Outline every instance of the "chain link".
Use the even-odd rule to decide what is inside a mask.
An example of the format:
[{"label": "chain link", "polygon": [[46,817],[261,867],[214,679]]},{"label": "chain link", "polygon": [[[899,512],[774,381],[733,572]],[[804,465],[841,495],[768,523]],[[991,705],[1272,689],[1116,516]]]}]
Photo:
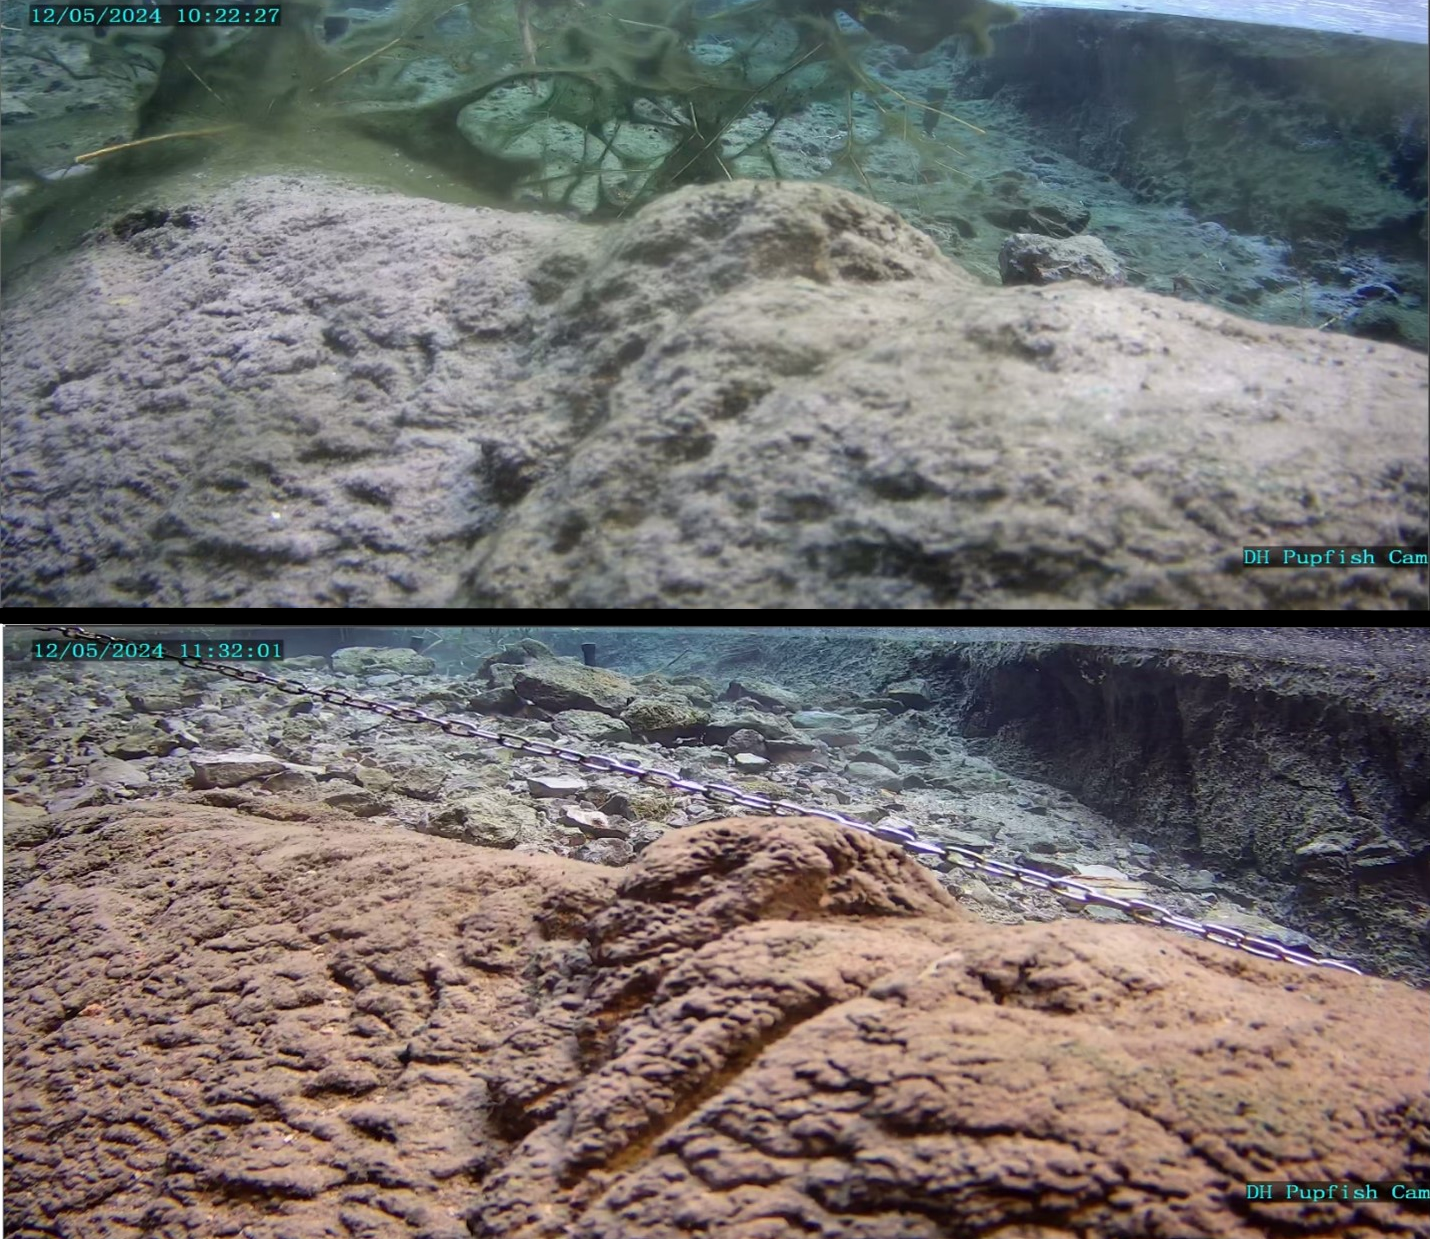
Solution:
[{"label": "chain link", "polygon": [[[1083,906],[1093,905],[1117,910],[1137,922],[1169,928],[1261,957],[1304,966],[1316,966],[1365,975],[1347,962],[1308,955],[1236,928],[1187,918],[1146,900],[1113,896],[1078,881],[1002,861],[986,859],[970,849],[921,838],[908,828],[868,823],[835,811],[778,800],[730,785],[682,778],[679,773],[609,756],[589,754],[560,745],[491,730],[461,720],[438,717],[416,707],[368,699],[337,688],[315,688],[246,667],[168,654],[163,657],[190,668],[215,672],[230,679],[271,687],[290,695],[314,697],[329,704],[381,715],[402,723],[433,726],[454,737],[479,740],[524,753],[554,759],[595,771],[629,777],[654,786],[694,794],[717,806],[737,805],[775,815],[795,815],[821,818],[895,844],[919,858],[930,858],[941,873],[952,867],[1050,893]],[[58,632],[70,639],[117,644],[121,640],[74,626],[31,626],[38,631]]]}]

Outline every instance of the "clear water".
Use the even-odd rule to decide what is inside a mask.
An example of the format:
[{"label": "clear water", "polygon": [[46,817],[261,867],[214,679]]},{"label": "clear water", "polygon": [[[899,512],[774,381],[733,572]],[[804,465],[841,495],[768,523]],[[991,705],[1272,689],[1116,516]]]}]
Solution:
[{"label": "clear water", "polygon": [[1426,75],[1424,6],[1265,5],[1236,11],[1261,25],[1147,12],[1084,11],[1065,5],[1014,10],[987,0],[852,1],[842,10],[818,0],[763,0],[733,7],[660,0],[358,3],[328,0],[286,6],[281,27],[232,30],[56,29],[31,25],[27,4],[4,3],[4,190],[10,270],[157,189],[183,192],[265,170],[319,171],[419,196],[549,211],[590,219],[621,217],[676,186],[735,177],[824,180],[894,206],[969,270],[999,283],[998,249],[1011,231],[1100,237],[1120,259],[1128,283],[1268,320],[1426,347],[1425,227]]}]

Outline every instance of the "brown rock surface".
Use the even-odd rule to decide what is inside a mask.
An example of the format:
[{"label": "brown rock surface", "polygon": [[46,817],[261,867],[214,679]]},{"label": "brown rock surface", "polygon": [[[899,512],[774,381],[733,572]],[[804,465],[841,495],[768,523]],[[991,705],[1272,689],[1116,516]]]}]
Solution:
[{"label": "brown rock surface", "polygon": [[486,851],[268,798],[219,809],[193,800],[73,810],[23,834],[24,852],[7,856],[5,1058],[7,1236],[466,1236],[546,1236],[929,1237],[1430,1235],[1430,1215],[1387,1202],[1315,1208],[1238,1201],[1244,1179],[1430,1179],[1430,1101],[1424,1089],[1430,998],[1400,984],[1272,963],[1155,929],[1070,922],[1012,928],[975,923],[922,868],[889,845],[809,819],[733,820],[669,833],[625,873],[552,858]]}]

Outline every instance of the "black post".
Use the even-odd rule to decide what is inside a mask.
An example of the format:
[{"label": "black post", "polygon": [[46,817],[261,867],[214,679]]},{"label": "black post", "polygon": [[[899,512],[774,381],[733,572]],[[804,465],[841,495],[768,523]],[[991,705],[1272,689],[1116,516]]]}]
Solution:
[{"label": "black post", "polygon": [[584,662],[586,666],[596,666],[596,661],[595,657],[596,647],[595,643],[583,643],[581,647],[583,654]]}]

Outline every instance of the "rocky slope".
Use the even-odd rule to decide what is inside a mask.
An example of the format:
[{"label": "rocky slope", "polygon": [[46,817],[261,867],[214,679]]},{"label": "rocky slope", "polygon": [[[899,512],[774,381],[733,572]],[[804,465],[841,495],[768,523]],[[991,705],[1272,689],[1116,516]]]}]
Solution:
[{"label": "rocky slope", "polygon": [[669,833],[625,873],[546,856],[511,855],[393,830],[302,799],[233,789],[149,803],[105,805],[56,814],[26,838],[22,866],[6,860],[6,1234],[315,1239],[319,1236],[550,1239],[710,1234],[841,1239],[929,1239],[951,1233],[1131,1236],[1430,1235],[1425,1214],[1389,1201],[1314,1206],[1244,1200],[1246,1179],[1424,1179],[1430,1176],[1430,1112],[1424,1092],[1423,1036],[1430,999],[1397,983],[1271,963],[1139,926],[1073,925],[979,925],[915,862],[891,846],[810,819],[732,820]]}]

